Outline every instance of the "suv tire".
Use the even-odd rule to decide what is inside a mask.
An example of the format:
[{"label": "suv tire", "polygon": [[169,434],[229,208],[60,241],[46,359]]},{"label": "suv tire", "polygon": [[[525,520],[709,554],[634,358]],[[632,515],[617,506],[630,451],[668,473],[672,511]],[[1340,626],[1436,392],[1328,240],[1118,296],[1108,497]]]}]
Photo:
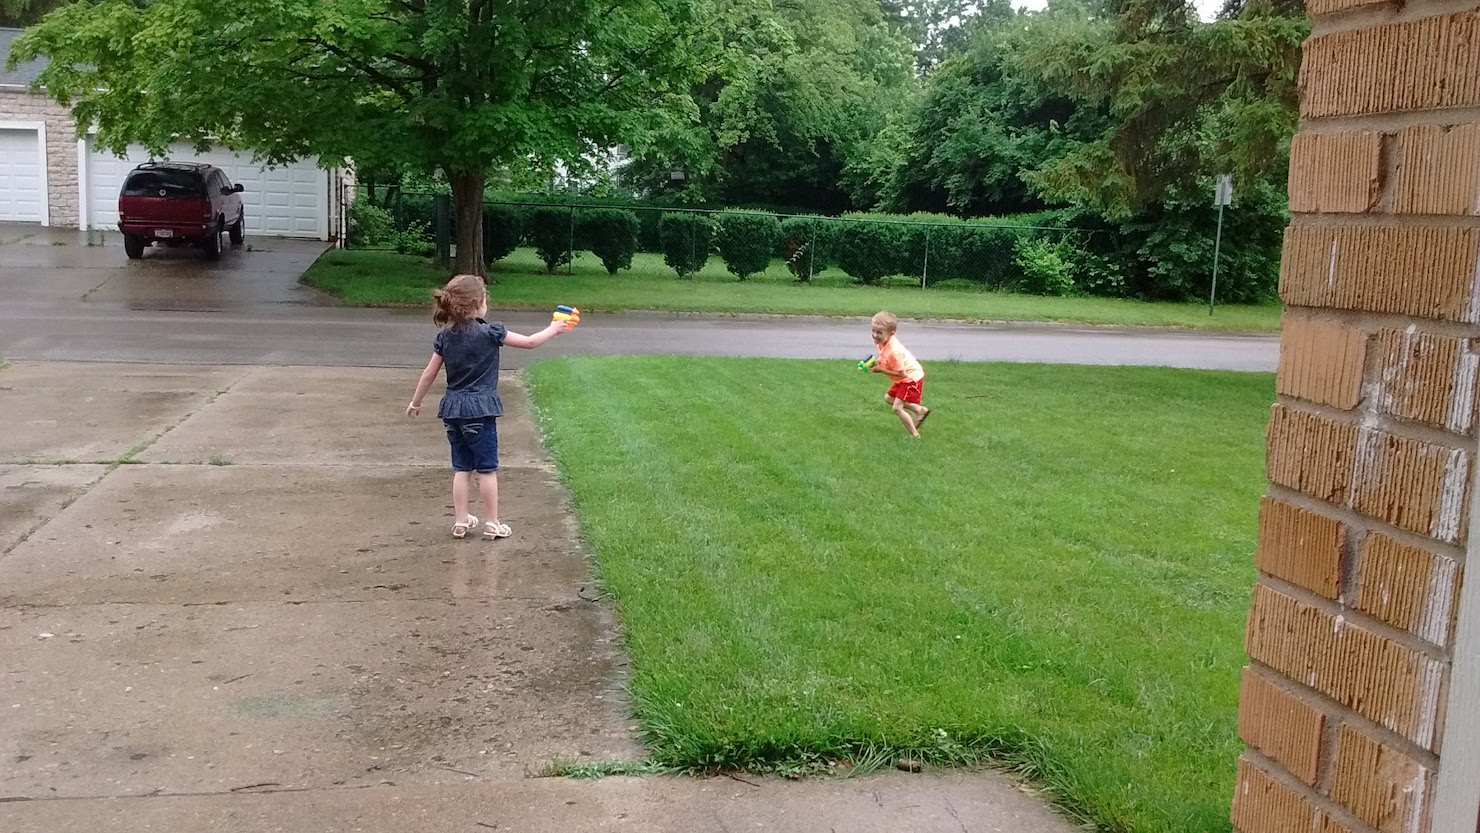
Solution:
[{"label": "suv tire", "polygon": [[235,222],[228,228],[230,244],[234,245],[241,245],[244,240],[244,215],[239,215]]},{"label": "suv tire", "polygon": [[134,235],[124,235],[124,247],[127,257],[132,260],[142,258],[145,247],[145,243],[141,237]]},{"label": "suv tire", "polygon": [[222,250],[220,236],[222,230],[219,221],[211,233],[207,235],[202,244],[205,254],[207,260],[216,261],[220,259]]}]

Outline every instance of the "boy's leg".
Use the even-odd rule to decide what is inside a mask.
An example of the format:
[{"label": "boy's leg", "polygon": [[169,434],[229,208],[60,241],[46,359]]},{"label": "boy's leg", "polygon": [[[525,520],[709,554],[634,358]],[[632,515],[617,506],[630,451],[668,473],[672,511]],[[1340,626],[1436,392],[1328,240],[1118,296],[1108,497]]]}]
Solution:
[{"label": "boy's leg", "polygon": [[911,436],[919,436],[914,419],[911,416],[902,399],[894,399],[891,407],[906,429]]}]

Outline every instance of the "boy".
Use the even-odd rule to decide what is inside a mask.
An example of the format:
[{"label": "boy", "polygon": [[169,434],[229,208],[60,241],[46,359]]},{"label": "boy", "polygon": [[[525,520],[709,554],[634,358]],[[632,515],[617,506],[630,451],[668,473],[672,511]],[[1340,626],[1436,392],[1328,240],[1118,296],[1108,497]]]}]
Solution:
[{"label": "boy", "polygon": [[918,429],[932,411],[921,404],[925,374],[921,365],[895,336],[899,320],[892,312],[882,311],[872,317],[871,333],[878,350],[878,358],[871,371],[886,374],[893,382],[886,394],[885,403],[890,406],[912,437],[919,438]]}]

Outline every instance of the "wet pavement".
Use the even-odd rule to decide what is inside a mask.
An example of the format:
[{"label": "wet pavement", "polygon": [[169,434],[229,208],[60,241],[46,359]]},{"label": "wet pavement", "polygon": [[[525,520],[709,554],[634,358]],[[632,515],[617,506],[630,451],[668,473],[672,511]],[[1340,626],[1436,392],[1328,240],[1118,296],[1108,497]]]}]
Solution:
[{"label": "wet pavement", "polygon": [[50,833],[63,830],[398,831],[662,831],[805,830],[1066,832],[1074,829],[1022,784],[999,774],[960,771],[818,779],[623,777],[590,782],[538,776],[555,762],[634,762],[643,756],[628,713],[620,632],[610,605],[595,592],[569,501],[540,443],[518,375],[506,376],[501,506],[516,536],[495,542],[450,538],[445,442],[436,419],[406,420],[400,407],[414,376],[402,370],[18,362],[0,372],[0,406],[8,429],[0,437],[0,820],[0,833]]},{"label": "wet pavement", "polygon": [[[28,360],[413,367],[425,364],[434,331],[428,309],[353,309],[297,283],[297,279],[329,245],[316,241],[248,238],[246,247],[225,251],[220,262],[210,264],[194,249],[151,249],[143,261],[127,262],[118,235],[0,223],[0,356]],[[1023,324],[977,325],[947,322],[908,322],[909,345],[923,361],[946,360],[1151,365],[1272,372],[1278,361],[1278,337]],[[657,354],[856,359],[870,349],[866,321],[810,317],[714,316],[660,313],[588,314],[579,329],[534,354],[514,350],[508,357],[510,368],[547,356]],[[543,326],[549,315],[539,311],[494,312],[515,331],[532,332]]]}]

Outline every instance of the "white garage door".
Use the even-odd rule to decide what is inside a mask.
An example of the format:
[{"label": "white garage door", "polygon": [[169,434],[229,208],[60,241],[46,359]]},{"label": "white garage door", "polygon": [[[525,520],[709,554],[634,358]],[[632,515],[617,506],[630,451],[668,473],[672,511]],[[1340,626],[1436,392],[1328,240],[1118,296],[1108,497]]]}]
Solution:
[{"label": "white garage door", "polygon": [[33,128],[12,128],[0,127],[0,221],[44,222],[46,218],[44,197],[45,181],[40,132]]},{"label": "white garage door", "polygon": [[[316,159],[312,158],[274,169],[268,169],[252,164],[249,156],[239,156],[224,148],[197,155],[187,144],[173,146],[168,160],[205,162],[222,169],[233,183],[242,183],[247,234],[270,236],[328,239],[330,210],[328,172],[316,167]],[[149,161],[148,151],[131,145],[127,159],[120,159],[106,151],[93,149],[88,141],[85,197],[91,226],[98,228],[115,228],[118,221],[117,203],[119,191],[128,172],[138,164]]]}]

